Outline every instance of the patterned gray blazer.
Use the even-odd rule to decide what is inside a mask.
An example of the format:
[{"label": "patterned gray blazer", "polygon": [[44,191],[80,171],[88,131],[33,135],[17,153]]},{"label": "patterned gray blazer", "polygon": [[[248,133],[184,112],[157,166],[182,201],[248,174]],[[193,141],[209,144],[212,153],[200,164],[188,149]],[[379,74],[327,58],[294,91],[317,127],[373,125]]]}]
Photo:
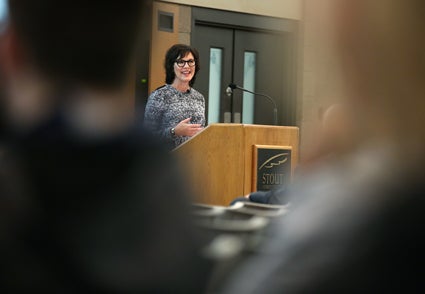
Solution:
[{"label": "patterned gray blazer", "polygon": [[191,123],[198,123],[205,127],[205,100],[202,94],[192,88],[184,94],[168,84],[157,89],[149,96],[146,106],[144,120],[145,126],[155,134],[167,142],[171,144],[171,148],[175,148],[184,142],[189,139],[189,137],[181,136],[173,136],[171,133],[171,129],[184,119],[191,118]]}]

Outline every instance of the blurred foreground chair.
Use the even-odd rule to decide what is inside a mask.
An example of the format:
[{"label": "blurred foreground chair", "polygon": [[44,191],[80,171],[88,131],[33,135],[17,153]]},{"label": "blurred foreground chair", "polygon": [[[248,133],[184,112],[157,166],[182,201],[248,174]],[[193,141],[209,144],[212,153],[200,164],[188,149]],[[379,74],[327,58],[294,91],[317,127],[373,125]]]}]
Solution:
[{"label": "blurred foreground chair", "polygon": [[283,216],[288,210],[288,206],[261,204],[245,202],[237,202],[230,206],[221,206],[201,204],[196,203],[192,204],[192,215],[194,218],[195,224],[206,245],[202,253],[207,258],[213,261],[215,265],[211,279],[208,293],[217,293],[222,282],[228,275],[235,268],[248,256],[260,250],[261,245],[263,241],[267,236],[267,229],[270,223],[274,218]]},{"label": "blurred foreground chair", "polygon": [[285,205],[280,205],[264,204],[249,202],[237,202],[230,206],[222,206],[203,204],[196,203],[192,204],[192,214],[199,217],[222,217],[226,214],[226,217],[233,212],[259,216],[266,217],[274,217],[281,216],[287,212],[289,208],[289,204]]},{"label": "blurred foreground chair", "polygon": [[280,205],[264,204],[249,202],[237,202],[228,208],[230,210],[248,214],[265,217],[278,217],[284,215],[288,211],[289,205]]},{"label": "blurred foreground chair", "polygon": [[[233,243],[238,242],[237,251],[235,248],[234,255],[239,254],[243,251],[247,252],[251,252],[256,249],[267,234],[267,228],[270,222],[274,218],[283,216],[288,210],[288,205],[274,205],[245,202],[237,202],[230,206],[220,206],[194,203],[192,206],[192,214],[195,224],[204,240],[205,244],[216,244],[213,239],[223,240],[223,234],[227,238],[239,239]],[[214,253],[208,251],[208,255],[212,258],[221,258],[221,254],[215,246]],[[225,248],[226,258],[229,256],[229,249]]]},{"label": "blurred foreground chair", "polygon": [[245,240],[243,241],[248,244],[255,234],[256,235],[261,234],[263,230],[268,226],[269,219],[253,210],[239,210],[243,207],[240,204],[228,207],[199,204],[192,204],[192,214],[194,218],[195,224],[199,229],[203,237],[207,239],[206,242],[209,242],[219,235],[224,234],[231,234]]}]

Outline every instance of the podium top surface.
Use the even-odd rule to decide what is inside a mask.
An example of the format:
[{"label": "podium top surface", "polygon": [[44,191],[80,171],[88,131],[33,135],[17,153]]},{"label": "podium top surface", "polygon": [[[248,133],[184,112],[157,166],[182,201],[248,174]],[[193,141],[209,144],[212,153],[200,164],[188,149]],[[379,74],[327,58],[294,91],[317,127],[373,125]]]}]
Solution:
[{"label": "podium top surface", "polygon": [[280,126],[270,125],[248,124],[226,123],[213,123],[215,124],[211,124],[204,128],[205,129],[194,136],[189,140],[188,140],[174,149],[174,150],[178,150],[182,148],[183,146],[187,145],[196,138],[205,134],[213,130],[214,129],[220,129],[224,128],[231,129],[236,129],[240,128],[245,129],[243,128],[250,129],[258,129],[279,130],[283,130],[299,132],[299,127],[293,126]]}]

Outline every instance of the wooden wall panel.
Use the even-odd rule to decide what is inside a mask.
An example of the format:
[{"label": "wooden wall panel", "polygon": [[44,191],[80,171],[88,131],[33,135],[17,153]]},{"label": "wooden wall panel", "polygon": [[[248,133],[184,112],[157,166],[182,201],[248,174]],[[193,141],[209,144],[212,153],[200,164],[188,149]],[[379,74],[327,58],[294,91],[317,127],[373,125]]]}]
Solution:
[{"label": "wooden wall panel", "polygon": [[[165,84],[165,76],[164,63],[166,51],[173,45],[178,43],[179,39],[179,5],[175,4],[164,3],[153,1],[152,30],[152,38],[150,52],[149,79],[149,94],[158,87]],[[173,32],[162,31],[158,30],[158,12],[160,11],[174,14],[174,20],[173,24],[174,30]]]}]

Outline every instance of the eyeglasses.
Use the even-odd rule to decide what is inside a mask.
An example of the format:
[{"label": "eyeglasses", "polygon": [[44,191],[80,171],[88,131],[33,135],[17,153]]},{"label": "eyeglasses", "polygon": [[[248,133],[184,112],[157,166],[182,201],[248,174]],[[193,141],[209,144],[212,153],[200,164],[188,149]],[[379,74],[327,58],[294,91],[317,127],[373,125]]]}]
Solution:
[{"label": "eyeglasses", "polygon": [[176,60],[176,62],[174,63],[176,63],[178,67],[184,67],[186,63],[190,67],[194,67],[196,63],[195,60],[192,59],[188,60],[178,59],[180,60]]}]

